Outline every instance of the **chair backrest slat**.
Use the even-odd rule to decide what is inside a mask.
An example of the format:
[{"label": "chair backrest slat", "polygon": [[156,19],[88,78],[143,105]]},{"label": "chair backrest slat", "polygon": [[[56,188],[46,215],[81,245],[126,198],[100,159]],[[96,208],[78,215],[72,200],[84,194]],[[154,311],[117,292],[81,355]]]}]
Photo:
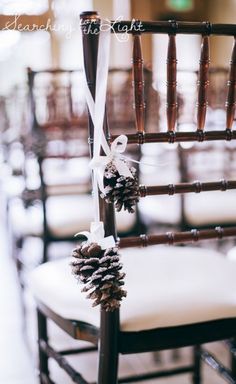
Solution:
[{"label": "chair backrest slat", "polygon": [[[141,21],[141,34],[152,33],[169,34],[173,33],[184,34],[198,34],[202,35],[206,33],[213,35],[228,36],[236,35],[236,24],[212,24],[208,22],[184,22],[180,21],[176,22],[172,20],[168,21]],[[127,33],[134,34],[134,28],[133,21],[112,21],[111,33],[124,33],[124,29]],[[93,26],[96,28],[96,25]]]},{"label": "chair backrest slat", "polygon": [[209,66],[210,62],[209,43],[209,36],[203,36],[202,39],[201,51],[200,60],[199,76],[198,83],[198,97],[197,124],[197,129],[199,130],[203,130],[205,125],[206,114],[207,108],[207,93],[209,85]]},{"label": "chair backrest slat", "polygon": [[236,180],[223,180],[218,181],[206,182],[201,182],[197,181],[193,182],[188,182],[176,184],[172,184],[153,186],[140,185],[139,190],[141,198],[152,195],[171,195],[185,193],[198,193],[212,191],[224,191],[229,190],[236,189]]},{"label": "chair backrest slat", "polygon": [[[84,64],[86,77],[89,88],[94,99],[95,99],[96,81],[97,60],[98,50],[99,33],[100,23],[100,18],[97,14],[92,12],[90,17],[86,12],[81,14],[82,30],[83,46]],[[101,219],[104,223],[105,235],[108,236],[112,235],[115,239],[117,237],[116,228],[114,208],[113,204],[107,204],[100,196],[100,213]],[[91,118],[89,113],[89,137],[90,153],[91,157],[93,156],[94,134],[94,126]],[[103,129],[105,134],[108,140],[109,134],[109,128],[106,108],[105,110]],[[89,33],[89,25],[94,25],[97,32],[93,34]]]},{"label": "chair backrest slat", "polygon": [[170,34],[169,37],[168,47],[167,60],[167,123],[168,131],[175,131],[176,120],[177,116],[177,89],[176,91],[177,85],[177,70],[176,47],[176,38],[174,34]]},{"label": "chair backrest slat", "polygon": [[233,128],[232,127],[235,113],[236,95],[236,36],[234,39],[234,43],[232,53],[230,65],[229,75],[228,88],[228,92],[226,104],[226,127],[229,129]]},{"label": "chair backrest slat", "polygon": [[136,120],[136,128],[137,132],[142,133],[144,132],[144,115],[145,111],[144,92],[144,83],[143,66],[143,62],[141,42],[141,37],[139,34],[135,34],[133,44],[133,71],[134,93],[135,116]]},{"label": "chair backrest slat", "polygon": [[213,229],[206,229],[202,230],[192,229],[191,231],[179,232],[168,232],[160,234],[154,235],[150,235],[142,234],[136,237],[131,237],[121,238],[119,241],[119,247],[123,248],[130,247],[136,247],[134,246],[144,247],[152,245],[163,244],[173,245],[178,243],[197,242],[201,240],[216,239],[223,239],[221,238],[236,236],[236,227],[222,227],[218,226]]},{"label": "chair backrest slat", "polygon": [[[185,132],[173,132],[171,131],[167,132],[147,133],[141,136],[136,134],[126,134],[128,140],[128,144],[133,144],[156,143],[165,143],[188,142],[193,142],[214,141],[218,141],[223,140],[227,141],[236,140],[236,130],[225,129],[227,130],[223,130],[205,131],[203,132],[200,130]],[[111,135],[111,141],[118,137],[116,135]]]}]

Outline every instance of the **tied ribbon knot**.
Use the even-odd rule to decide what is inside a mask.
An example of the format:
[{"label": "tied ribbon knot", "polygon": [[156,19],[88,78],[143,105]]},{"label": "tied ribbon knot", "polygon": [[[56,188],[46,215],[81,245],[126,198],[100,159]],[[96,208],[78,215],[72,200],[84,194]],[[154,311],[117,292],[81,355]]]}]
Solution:
[{"label": "tied ribbon knot", "polygon": [[104,187],[104,174],[106,166],[111,162],[112,162],[118,171],[119,175],[127,177],[134,178],[127,164],[126,163],[122,154],[125,150],[127,145],[127,140],[128,142],[127,136],[123,135],[119,135],[112,143],[110,148],[106,146],[105,151],[106,154],[102,156],[100,155],[94,156],[90,162],[89,166],[93,170],[95,174],[95,178],[98,184],[100,191],[106,196],[106,190]]},{"label": "tied ribbon knot", "polygon": [[109,236],[105,237],[104,225],[102,221],[98,222],[91,222],[90,227],[90,231],[85,231],[79,232],[74,236],[78,236],[82,235],[86,237],[87,237],[89,243],[96,243],[100,246],[102,250],[115,247],[116,245],[115,241],[113,236]]}]

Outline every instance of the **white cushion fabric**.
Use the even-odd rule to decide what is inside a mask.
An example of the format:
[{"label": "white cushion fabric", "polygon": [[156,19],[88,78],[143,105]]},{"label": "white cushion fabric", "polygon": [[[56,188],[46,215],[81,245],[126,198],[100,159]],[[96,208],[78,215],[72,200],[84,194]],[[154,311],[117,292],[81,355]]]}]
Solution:
[{"label": "white cushion fabric", "polygon": [[63,184],[66,186],[67,183],[71,184],[74,183],[78,185],[86,183],[90,185],[90,172],[89,163],[90,159],[87,157],[80,157],[82,158],[63,159],[53,158],[55,159],[49,158],[44,160],[43,164],[45,181],[46,185],[55,186],[58,184]]},{"label": "white cushion fabric", "polygon": [[236,260],[236,247],[234,247],[230,249],[227,254],[227,258],[230,260],[235,262]]},{"label": "white cushion fabric", "polygon": [[[54,236],[59,237],[71,236],[80,231],[89,230],[90,223],[93,219],[93,209],[94,209],[91,195],[81,195],[77,196],[57,196],[49,197],[47,201],[47,216],[49,229]],[[40,206],[35,206],[24,209],[20,201],[12,207],[10,217],[13,224],[13,229],[15,233],[26,235],[39,236],[42,234],[43,220],[42,210]],[[116,214],[118,231],[122,233],[128,232],[134,225],[136,220],[135,215],[128,214],[125,210]]]},{"label": "white cushion fabric", "polygon": [[185,212],[187,220],[189,224],[198,226],[202,225],[226,223],[236,223],[236,191],[227,191],[223,192],[219,191],[213,192],[203,192],[199,194],[185,194]]},{"label": "white cushion fabric", "polygon": [[[48,198],[48,207],[47,214],[49,227],[54,235],[58,236],[74,234],[80,231],[89,230],[91,221],[93,221],[94,217],[94,207],[91,195],[81,195],[79,196],[64,196],[52,197]],[[117,225],[118,231],[122,232],[126,232],[131,230],[135,222],[135,215],[131,215],[125,211],[120,211],[122,212],[117,213]]]},{"label": "white cushion fabric", "polygon": [[[125,281],[125,287],[128,293],[121,305],[121,329],[127,331],[138,331],[144,329],[151,329],[159,327],[168,327],[207,321],[218,319],[236,317],[236,264],[230,261],[216,251],[190,247],[177,247],[151,246],[145,249],[136,248],[122,250],[122,260],[126,274]],[[85,295],[80,292],[81,287],[71,273],[71,268],[68,264],[72,261],[68,258],[44,264],[35,269],[30,275],[30,284],[34,294],[38,299],[58,314],[66,318],[84,321],[99,327],[99,308],[91,308],[91,300],[85,299]]]},{"label": "white cushion fabric", "polygon": [[177,195],[173,196],[148,196],[140,200],[139,206],[139,210],[142,216],[147,223],[151,221],[159,223],[176,224],[180,223],[181,213],[181,205],[180,196]]}]

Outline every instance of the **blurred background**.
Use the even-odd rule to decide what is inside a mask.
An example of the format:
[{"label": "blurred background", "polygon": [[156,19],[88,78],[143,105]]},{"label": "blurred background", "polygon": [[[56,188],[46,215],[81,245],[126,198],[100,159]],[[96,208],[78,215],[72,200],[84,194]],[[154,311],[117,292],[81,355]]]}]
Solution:
[{"label": "blurred background", "polygon": [[[83,11],[96,10],[103,19],[113,20],[120,19],[199,21],[209,21],[213,23],[235,23],[236,0],[74,0],[0,0],[0,212],[1,216],[0,229],[1,254],[0,259],[0,384],[37,384],[37,343],[34,304],[28,284],[28,273],[42,262],[70,255],[76,232],[87,230],[93,217],[89,168],[89,150],[87,142],[87,112],[82,82],[82,52],[79,14]],[[141,149],[135,146],[130,151],[129,156],[141,162],[138,168],[140,183],[150,185],[164,184],[198,180],[217,181],[221,179],[236,179],[235,143],[196,144],[146,144]],[[148,197],[142,200],[134,216],[123,213],[117,215],[117,226],[120,237],[142,232],[149,233],[171,229],[180,230],[209,227],[219,224],[230,226],[236,223],[235,191],[229,191],[225,200],[219,192],[199,195]],[[108,85],[107,108],[111,131],[115,133],[135,132],[131,59],[132,55],[132,37],[123,39],[121,52],[121,43],[116,36],[112,36]],[[159,34],[155,36],[147,35],[142,37],[146,108],[145,123],[147,132],[166,131],[166,75],[167,37]],[[178,72],[177,76],[178,110],[177,131],[192,131],[196,129],[197,85],[201,36],[177,35]],[[209,76],[208,107],[205,130],[225,130],[226,119],[225,106],[229,66],[233,43],[232,39],[212,36],[210,40],[210,56],[211,60]],[[190,355],[187,349],[182,352],[124,358],[121,362],[121,370],[127,373],[151,366],[170,364],[175,365],[182,359],[188,360]],[[213,247],[221,251],[224,256],[234,258],[234,240],[222,240],[215,244],[205,241],[204,246]],[[51,336],[62,348],[68,341],[67,337],[52,325]],[[55,383],[70,383],[60,371],[54,368]],[[96,363],[92,360],[87,363],[82,360],[82,369],[89,374]],[[207,383],[221,383],[221,379],[217,378],[206,370]],[[227,361],[227,353],[218,344],[212,348]],[[162,383],[172,383],[173,379],[166,379]]]}]

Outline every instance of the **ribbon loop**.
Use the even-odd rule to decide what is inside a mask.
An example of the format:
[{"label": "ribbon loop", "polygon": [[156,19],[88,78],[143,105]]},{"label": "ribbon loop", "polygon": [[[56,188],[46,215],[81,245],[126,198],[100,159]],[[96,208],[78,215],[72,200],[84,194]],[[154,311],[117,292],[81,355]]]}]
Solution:
[{"label": "ribbon loop", "polygon": [[104,226],[103,222],[99,221],[101,222],[91,222],[90,227],[90,232],[88,231],[83,231],[76,234],[75,236],[83,235],[83,236],[87,237],[89,243],[96,243],[100,246],[102,250],[115,247],[115,241],[113,236],[110,236],[104,237],[105,235]]},{"label": "ribbon loop", "polygon": [[114,154],[120,154],[124,152],[127,146],[128,139],[127,136],[122,134],[123,135],[120,135],[112,142],[111,147],[111,152]]},{"label": "ribbon loop", "polygon": [[111,162],[113,162],[120,176],[128,177],[133,178],[133,176],[127,164],[121,155],[125,151],[127,144],[127,136],[121,135],[115,139],[106,155],[102,156],[94,156],[89,164],[90,168],[94,171],[94,177],[98,184],[100,191],[106,196],[106,190],[104,186],[104,174],[106,166]]}]

